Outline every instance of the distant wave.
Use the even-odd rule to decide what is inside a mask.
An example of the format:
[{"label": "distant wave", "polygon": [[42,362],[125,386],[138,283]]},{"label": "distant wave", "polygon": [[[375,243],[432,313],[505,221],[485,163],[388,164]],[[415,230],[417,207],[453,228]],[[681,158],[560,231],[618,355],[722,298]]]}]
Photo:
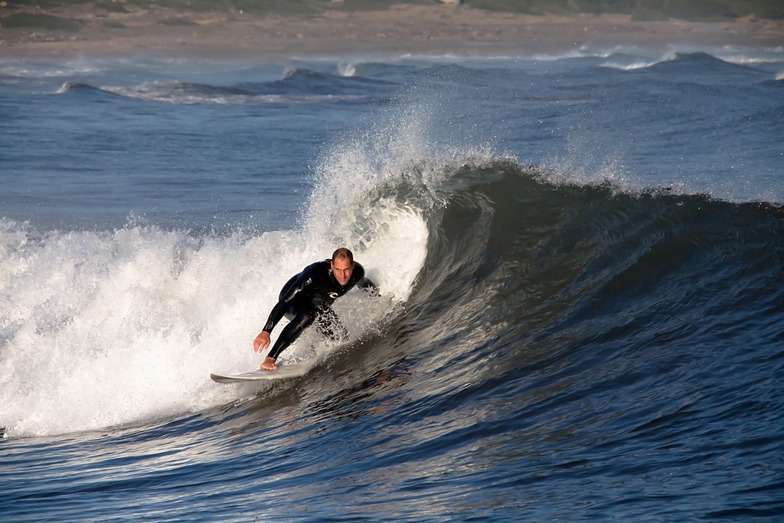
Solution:
[{"label": "distant wave", "polygon": [[323,74],[311,69],[297,67],[293,68],[289,68],[284,71],[284,79],[295,78],[302,78],[318,80],[323,80],[329,77],[330,75]]},{"label": "distant wave", "polygon": [[104,70],[101,65],[87,61],[65,62],[34,61],[30,60],[17,61],[11,60],[6,61],[0,58],[0,74],[10,78],[29,79],[43,78],[43,79],[68,77],[76,75],[90,75],[99,74]]},{"label": "distant wave", "polygon": [[602,67],[605,67],[623,70],[632,70],[648,68],[657,63],[659,63],[659,60],[653,61],[649,61],[636,59],[628,62],[623,62],[615,60],[609,60],[601,64]]},{"label": "distant wave", "polygon": [[638,58],[633,58],[631,63],[627,64],[617,60],[612,57],[606,62],[602,64],[604,66],[627,70],[643,69],[672,63],[679,64],[714,64],[723,63],[724,61],[709,54],[700,52],[696,53],[685,53],[672,51],[656,59],[648,60],[641,60]]},{"label": "distant wave", "polygon": [[[225,86],[181,81],[161,82],[150,82],[139,85],[125,86],[98,86],[75,81],[67,81],[57,90],[56,94],[79,92],[105,93],[143,101],[179,104],[241,104],[264,103],[276,104],[285,103],[300,104],[330,102],[353,102],[360,101],[367,97],[365,89],[354,89],[352,85],[347,85],[337,76],[323,75],[314,71],[300,69],[287,72],[283,80],[263,83],[245,83],[234,86]],[[383,86],[384,82],[373,82],[377,85]]]},{"label": "distant wave", "polygon": [[751,67],[758,62],[751,60],[730,60],[702,52],[687,53],[677,52],[671,52],[658,59],[650,60],[645,60],[634,57],[620,60],[616,57],[611,57],[600,66],[629,71],[661,68],[665,70],[670,69],[681,74],[691,71],[700,71],[701,76],[711,71],[719,71],[725,74],[736,74],[752,81],[757,80],[769,74]]},{"label": "distant wave", "polygon": [[751,56],[744,54],[734,54],[732,55],[721,55],[721,59],[730,63],[741,65],[775,64],[784,63],[784,58],[780,56]]},{"label": "distant wave", "polygon": [[312,92],[316,91],[320,92],[329,91],[334,93],[357,94],[364,92],[369,88],[378,87],[383,88],[391,84],[387,81],[365,78],[359,71],[357,65],[338,65],[338,74],[325,73],[306,68],[292,68],[285,71],[283,80],[270,84],[290,89],[299,89]]},{"label": "distant wave", "polygon": [[340,62],[338,65],[338,71],[341,77],[354,77],[357,73],[357,69],[356,64],[347,62]]},{"label": "distant wave", "polygon": [[114,94],[110,90],[101,88],[90,84],[76,81],[65,81],[56,92],[56,94],[62,94],[70,92],[88,92],[107,94]]}]

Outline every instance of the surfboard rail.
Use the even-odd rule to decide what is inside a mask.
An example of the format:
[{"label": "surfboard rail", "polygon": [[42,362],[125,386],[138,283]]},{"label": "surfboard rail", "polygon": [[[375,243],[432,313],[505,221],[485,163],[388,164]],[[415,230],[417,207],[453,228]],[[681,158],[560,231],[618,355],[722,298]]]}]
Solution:
[{"label": "surfboard rail", "polygon": [[275,370],[267,370],[257,369],[251,372],[222,374],[220,373],[211,373],[209,378],[218,383],[242,383],[281,379],[301,377],[305,375],[309,370],[309,366],[302,363],[296,364],[281,365]]}]

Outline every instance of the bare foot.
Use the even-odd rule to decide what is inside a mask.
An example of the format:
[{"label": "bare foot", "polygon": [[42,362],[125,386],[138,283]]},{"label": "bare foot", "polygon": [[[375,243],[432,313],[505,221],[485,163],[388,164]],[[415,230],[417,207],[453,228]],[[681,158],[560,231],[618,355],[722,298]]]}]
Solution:
[{"label": "bare foot", "polygon": [[261,365],[260,368],[264,370],[276,370],[277,368],[276,364],[275,363],[276,360],[274,358],[267,356],[264,361]]}]

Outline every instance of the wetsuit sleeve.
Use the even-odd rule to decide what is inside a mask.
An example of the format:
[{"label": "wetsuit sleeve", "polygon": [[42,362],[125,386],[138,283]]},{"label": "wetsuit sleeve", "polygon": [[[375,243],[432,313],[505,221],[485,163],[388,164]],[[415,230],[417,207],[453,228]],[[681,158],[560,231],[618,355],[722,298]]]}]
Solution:
[{"label": "wetsuit sleeve", "polygon": [[299,294],[303,292],[313,281],[306,271],[303,271],[296,279],[283,290],[277,303],[273,308],[263,329],[263,331],[270,333],[283,316]]},{"label": "wetsuit sleeve", "polygon": [[263,330],[271,334],[273,329],[283,316],[287,309],[287,305],[282,301],[278,301],[276,305],[273,308],[263,329]]}]

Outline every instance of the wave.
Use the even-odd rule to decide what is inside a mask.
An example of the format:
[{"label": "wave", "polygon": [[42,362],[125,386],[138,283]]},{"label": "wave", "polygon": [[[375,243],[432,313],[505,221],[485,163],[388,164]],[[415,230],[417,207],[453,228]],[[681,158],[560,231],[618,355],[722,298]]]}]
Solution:
[{"label": "wave", "polygon": [[[459,167],[452,182],[463,186],[443,197],[449,201],[431,225],[427,260],[420,281],[439,282],[447,275],[464,274],[443,293],[451,300],[467,289],[488,298],[498,289],[503,295],[534,298],[520,309],[506,311],[512,317],[531,314],[551,298],[564,299],[564,283],[575,300],[568,303],[571,317],[584,306],[586,314],[597,315],[600,310],[619,311],[650,294],[660,293],[658,307],[666,295],[674,300],[673,307],[690,305],[689,301],[680,304],[678,285],[688,288],[696,278],[711,283],[704,295],[719,299],[727,298],[727,289],[745,289],[752,301],[759,299],[772,305],[783,292],[775,286],[784,245],[782,234],[784,211],[781,206],[764,203],[729,203],[701,195],[676,195],[665,189],[630,193],[608,182],[587,185],[553,182],[548,172],[509,161]],[[443,260],[455,261],[445,268]],[[426,283],[420,290],[436,287]],[[488,304],[500,305],[494,297]]]},{"label": "wave", "polygon": [[75,93],[83,93],[97,95],[116,95],[111,90],[105,89],[86,83],[75,81],[65,81],[56,92],[56,94]]},{"label": "wave", "polygon": [[[389,186],[384,194],[432,202],[423,212],[428,225],[427,255],[402,313],[386,330],[385,336],[353,351],[338,370],[349,373],[351,368],[389,369],[384,376],[395,383],[373,397],[376,404],[395,397],[395,412],[385,415],[385,426],[398,426],[417,419],[435,420],[430,448],[452,448],[460,434],[475,442],[461,427],[478,432],[533,438],[541,431],[551,436],[554,423],[608,460],[618,459],[611,448],[594,447],[596,440],[629,444],[641,432],[659,438],[705,426],[719,432],[742,426],[748,443],[772,433],[765,412],[782,412],[784,402],[771,396],[784,359],[784,289],[780,265],[784,255],[784,209],[765,203],[734,204],[699,195],[675,195],[663,190],[629,193],[607,184],[585,185],[553,182],[546,172],[511,161],[479,160],[457,165],[434,193],[414,183]],[[749,425],[736,418],[743,411]]]},{"label": "wave", "polygon": [[[338,303],[355,341],[375,332],[362,348],[369,360],[388,365],[387,335],[396,338],[394,353],[422,366],[421,372],[442,370],[442,386],[461,387],[482,376],[514,367],[518,359],[557,358],[559,354],[589,345],[624,346],[636,351],[664,341],[683,350],[752,331],[745,345],[774,346],[783,340],[784,291],[779,263],[784,257],[784,209],[765,203],[730,204],[699,195],[676,195],[664,190],[630,193],[608,184],[559,183],[549,172],[508,159],[466,157],[434,164],[418,162],[353,184],[325,181],[307,211],[303,231],[280,231],[256,236],[239,232],[222,237],[133,226],[108,232],[40,232],[9,220],[0,221],[0,305],[3,314],[0,329],[0,422],[15,436],[93,430],[201,410],[236,399],[237,390],[213,387],[205,378],[211,370],[245,370],[259,363],[249,347],[260,320],[292,269],[324,257],[337,244],[351,245],[384,291],[380,302],[358,297]],[[312,333],[284,355],[294,361],[314,358],[313,346],[325,347]]]},{"label": "wave", "polygon": [[340,62],[337,65],[337,71],[340,76],[350,78],[355,78],[359,77],[379,79],[395,79],[396,82],[401,78],[420,70],[422,65],[404,63],[400,60],[392,60],[388,62],[380,62],[376,61],[366,62],[362,61]]},{"label": "wave", "polygon": [[84,60],[66,61],[33,60],[27,59],[0,58],[0,77],[20,79],[40,79],[61,78],[77,76],[85,76],[103,73],[103,68],[100,64]]},{"label": "wave", "polygon": [[[782,231],[784,212],[780,206],[762,203],[734,204],[699,195],[674,195],[665,190],[626,193],[608,183],[585,185],[552,183],[545,172],[510,161],[481,165],[468,164],[457,169],[441,211],[431,211],[428,254],[409,308],[441,310],[456,318],[429,317],[424,324],[455,334],[487,328],[487,324],[508,324],[517,335],[531,335],[531,321],[552,328],[561,323],[587,322],[583,327],[590,330],[590,321],[625,314],[629,309],[665,320],[700,317],[708,311],[732,313],[737,295],[760,305],[758,311],[781,312],[780,263],[784,250]],[[711,307],[695,307],[695,302],[711,303]],[[479,324],[466,318],[484,318]],[[546,318],[553,313],[561,318]]]},{"label": "wave", "polygon": [[77,92],[97,94],[106,94],[130,98],[152,101],[188,103],[227,100],[231,98],[251,97],[253,93],[239,88],[216,86],[178,81],[172,82],[152,82],[130,87],[120,86],[98,86],[87,83],[75,81],[66,81],[55,93],[62,94]]},{"label": "wave", "polygon": [[[642,352],[667,355],[664,361],[704,363],[716,347],[734,366],[746,361],[737,346],[775,362],[782,337],[782,209],[771,203],[731,203],[699,195],[565,179],[556,173],[495,153],[483,138],[462,135],[453,123],[453,98],[437,83],[432,100],[411,104],[358,139],[337,138],[316,167],[315,189],[301,218],[302,229],[255,234],[241,231],[225,236],[131,225],[114,231],[46,232],[4,219],[0,223],[0,423],[14,436],[95,430],[197,412],[235,402],[249,392],[215,387],[205,378],[213,370],[244,370],[259,364],[249,345],[282,284],[296,270],[331,253],[336,245],[349,245],[383,289],[382,301],[348,300],[339,302],[353,337],[348,346],[328,347],[328,356],[351,359],[337,370],[403,368],[410,376],[427,376],[416,384],[416,394],[426,398],[431,392],[494,389],[504,380],[521,388],[500,391],[502,400],[515,403],[532,374],[545,383],[587,373],[634,381],[640,371],[618,372]],[[222,87],[194,82],[169,82],[126,88],[156,92],[151,99],[250,99],[266,96],[324,96],[322,88],[345,94],[356,79],[300,70],[279,80]],[[457,75],[482,87],[490,74],[461,65],[434,65],[424,72],[435,79]],[[283,355],[293,360],[310,358],[325,345],[314,334]],[[74,84],[66,92],[94,93],[95,86]],[[433,400],[448,404],[451,395],[432,394]],[[737,379],[754,381],[756,367]]]},{"label": "wave", "polygon": [[762,55],[763,56],[744,54],[723,54],[718,56],[726,62],[741,65],[747,65],[756,66],[770,64],[780,64],[784,62],[784,58],[780,54]]},{"label": "wave", "polygon": [[[415,162],[398,170],[386,170],[385,183],[363,185],[364,197],[334,222],[361,224],[362,209],[382,200],[412,204],[427,224],[426,255],[402,309],[377,336],[349,349],[306,385],[309,411],[359,417],[360,430],[367,430],[360,415],[367,408],[369,426],[398,427],[414,423],[427,432],[422,447],[411,450],[407,459],[426,459],[435,447],[451,453],[487,445],[490,437],[514,457],[521,440],[534,441],[557,453],[563,441],[585,449],[580,467],[595,471],[618,458],[618,448],[637,447],[640,438],[676,440],[684,447],[667,456],[667,469],[685,459],[710,460],[715,451],[694,449],[707,438],[730,454],[741,448],[750,448],[760,460],[775,456],[780,431],[770,426],[770,413],[783,411],[776,379],[784,360],[784,292],[780,264],[784,251],[783,208],[765,203],[729,203],[701,195],[674,194],[664,189],[630,192],[609,183],[584,184],[560,181],[552,173],[509,159],[473,156],[453,161]],[[372,242],[383,228],[370,228],[356,233]],[[409,250],[390,251],[387,256],[406,261]],[[340,375],[343,388],[327,378]],[[350,201],[335,199],[345,209]]]},{"label": "wave", "polygon": [[651,69],[655,71],[659,70],[681,76],[685,73],[691,71],[699,71],[701,75],[709,75],[717,73],[726,74],[732,73],[752,75],[756,73],[764,74],[748,64],[759,63],[750,60],[744,61],[732,60],[704,52],[670,52],[658,58],[644,58],[634,55],[612,54],[600,65],[606,67],[627,70]]},{"label": "wave", "polygon": [[276,104],[287,103],[360,102],[387,90],[391,84],[386,81],[369,79],[360,77],[345,77],[322,73],[308,69],[297,68],[285,71],[283,79],[265,82],[243,82],[236,85],[215,85],[196,82],[176,81],[156,81],[130,86],[98,86],[88,83],[76,81],[67,81],[57,90],[56,94],[75,93],[109,94],[142,101],[181,104],[242,104],[263,103]]},{"label": "wave", "polygon": [[283,87],[288,90],[297,89],[306,92],[354,94],[362,94],[367,93],[368,89],[379,88],[384,89],[393,84],[389,81],[367,78],[354,72],[354,74],[331,74],[318,72],[310,69],[300,68],[295,68],[286,71],[283,80],[272,84]]}]

